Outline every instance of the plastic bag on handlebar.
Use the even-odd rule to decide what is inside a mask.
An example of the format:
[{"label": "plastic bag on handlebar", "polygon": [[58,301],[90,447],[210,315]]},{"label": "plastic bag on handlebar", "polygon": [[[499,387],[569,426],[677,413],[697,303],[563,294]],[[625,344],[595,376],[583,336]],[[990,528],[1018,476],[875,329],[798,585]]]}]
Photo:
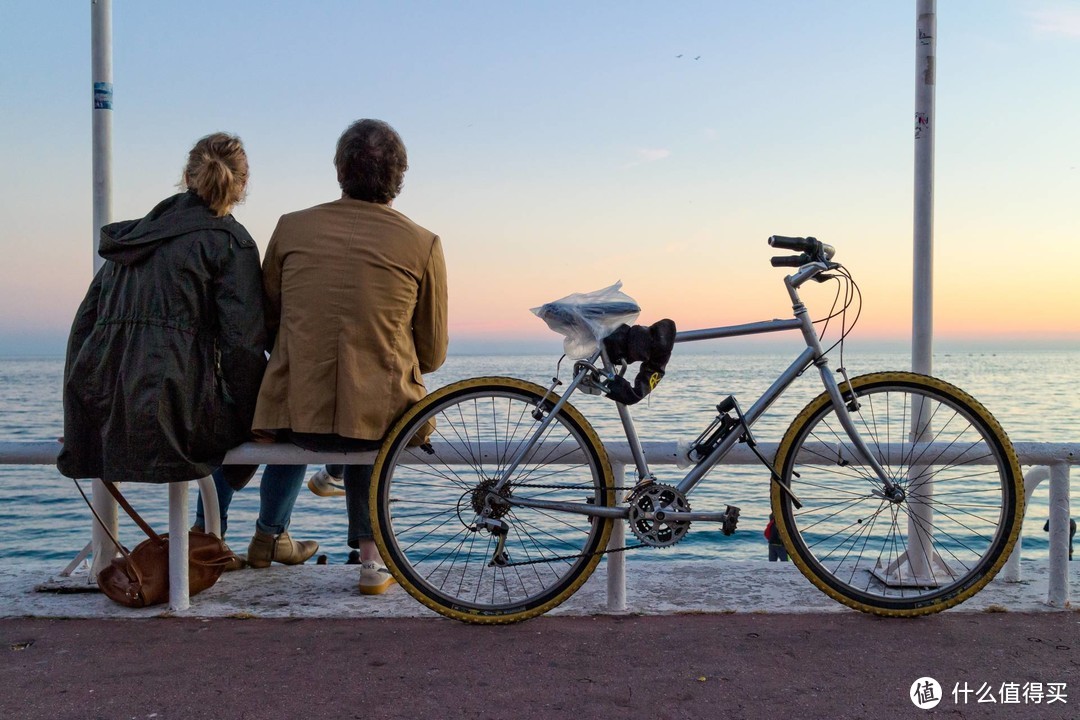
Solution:
[{"label": "plastic bag on handlebar", "polygon": [[576,293],[532,309],[533,313],[545,321],[549,328],[564,336],[564,349],[568,357],[575,360],[590,357],[599,347],[599,343],[623,324],[633,323],[640,313],[640,307],[633,299],[621,291],[621,281],[603,289],[585,293]]}]

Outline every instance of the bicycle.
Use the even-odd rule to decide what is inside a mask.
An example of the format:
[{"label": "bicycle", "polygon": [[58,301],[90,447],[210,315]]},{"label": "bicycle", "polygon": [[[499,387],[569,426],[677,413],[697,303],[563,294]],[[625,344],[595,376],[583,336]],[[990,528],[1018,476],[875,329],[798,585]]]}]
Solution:
[{"label": "bicycle", "polygon": [[[632,488],[616,488],[608,456],[598,435],[569,399],[578,390],[608,395],[627,369],[598,339],[591,354],[575,362],[572,378],[561,396],[557,376],[548,387],[509,377],[477,377],[441,387],[406,412],[385,439],[372,473],[371,504],[376,540],[386,564],[401,586],[426,606],[448,617],[475,623],[509,623],[540,615],[566,600],[588,579],[604,553],[627,548],[607,548],[613,522],[626,522],[641,547],[667,547],[684,538],[692,523],[717,522],[726,535],[736,531],[739,510],[730,504],[723,511],[690,509],[690,493],[738,442],[751,446],[767,469],[775,523],[791,560],[816,587],[850,608],[886,616],[916,616],[950,608],[977,593],[1002,567],[1020,532],[1024,500],[1019,460],[1006,434],[988,410],[962,390],[942,380],[909,372],[880,372],[849,378],[843,366],[831,373],[827,355],[848,336],[847,310],[861,295],[849,271],[833,259],[835,249],[815,239],[772,236],[769,245],[800,254],[772,258],[773,266],[798,268],[784,280],[793,307],[793,318],[678,332],[675,343],[798,330],[807,346],[745,412],[733,395],[718,402],[716,418],[691,445],[689,471],[675,484],[658,483],[647,464],[628,408],[616,404],[639,478]],[[815,367],[825,389],[794,418],[772,460],[758,453],[751,427],[797,377]],[[814,321],[800,298],[799,287],[810,281],[837,281],[837,298],[827,317]],[[589,308],[595,319],[626,311],[625,303],[595,303]],[[825,350],[822,338],[830,320],[843,315],[840,338]],[[562,307],[559,312],[581,321],[576,308]]]}]

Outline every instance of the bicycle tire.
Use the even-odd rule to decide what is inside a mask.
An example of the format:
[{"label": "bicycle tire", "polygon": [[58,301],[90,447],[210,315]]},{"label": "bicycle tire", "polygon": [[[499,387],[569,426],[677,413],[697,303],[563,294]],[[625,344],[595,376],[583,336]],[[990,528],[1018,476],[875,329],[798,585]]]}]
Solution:
[{"label": "bicycle tire", "polygon": [[[517,622],[545,613],[570,597],[591,575],[605,550],[613,524],[613,519],[504,504],[500,518],[509,524],[505,547],[510,565],[503,567],[491,565],[498,538],[474,523],[492,484],[539,423],[531,414],[539,406],[547,416],[559,397],[532,383],[511,378],[483,377],[453,383],[432,393],[410,409],[391,430],[376,460],[370,497],[375,538],[388,568],[403,588],[423,604],[442,615],[467,622],[490,624]],[[581,413],[567,402],[547,428],[540,446],[530,451],[512,475],[503,493],[513,500],[530,497],[611,507],[616,503],[611,465],[600,439]],[[416,447],[432,419],[435,424],[430,443],[435,455]]]},{"label": "bicycle tire", "polygon": [[[849,438],[840,425],[827,392],[817,397],[794,419],[778,449],[776,464],[781,480],[804,505],[796,510],[788,494],[774,482],[770,499],[778,529],[792,560],[814,585],[848,607],[884,616],[915,616],[938,612],[963,602],[984,587],[999,571],[1020,534],[1025,496],[1018,458],[1005,432],[989,411],[964,391],[939,379],[907,372],[883,372],[856,377],[850,381],[860,407],[850,415],[879,463],[906,494],[896,503],[872,492],[881,485],[871,469],[861,464]],[[921,443],[911,442],[916,427]]]}]

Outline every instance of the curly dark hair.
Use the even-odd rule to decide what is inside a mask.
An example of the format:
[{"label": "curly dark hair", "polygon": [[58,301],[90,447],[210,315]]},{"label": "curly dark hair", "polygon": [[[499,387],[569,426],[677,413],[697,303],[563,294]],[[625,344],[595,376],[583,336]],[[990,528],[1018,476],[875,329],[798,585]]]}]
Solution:
[{"label": "curly dark hair", "polygon": [[334,159],[339,183],[345,194],[352,198],[375,203],[388,203],[400,193],[408,166],[405,146],[397,132],[387,122],[371,119],[361,119],[350,125],[339,138]]}]

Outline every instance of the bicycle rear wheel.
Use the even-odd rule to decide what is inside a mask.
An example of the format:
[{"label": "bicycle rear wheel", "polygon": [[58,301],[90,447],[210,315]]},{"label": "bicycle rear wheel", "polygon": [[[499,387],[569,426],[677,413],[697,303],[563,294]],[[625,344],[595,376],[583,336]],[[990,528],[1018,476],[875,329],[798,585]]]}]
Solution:
[{"label": "bicycle rear wheel", "polygon": [[1023,482],[1015,451],[1000,425],[982,405],[958,388],[935,378],[904,372],[863,375],[851,381],[859,406],[850,413],[857,429],[890,479],[903,490],[902,496],[890,500],[882,496],[880,480],[862,460],[840,424],[829,396],[824,393],[811,402],[792,423],[778,450],[776,466],[783,481],[804,505],[796,510],[787,494],[774,483],[771,498],[777,525],[794,562],[814,584],[836,600],[859,610],[887,616],[914,616],[940,611],[966,600],[988,583],[1003,565],[1020,532],[1024,501]]},{"label": "bicycle rear wheel", "polygon": [[[529,499],[611,507],[616,503],[610,464],[599,437],[575,408],[566,404],[517,467],[502,490],[493,493],[495,483],[540,426],[534,410],[547,417],[558,397],[531,383],[509,378],[488,377],[466,380],[439,389],[409,410],[387,437],[374,468],[371,502],[376,539],[390,572],[409,593],[436,612],[465,622],[505,623],[523,620],[546,612],[572,595],[592,573],[606,547],[613,519],[517,505],[518,501]],[[476,522],[486,502],[498,506],[492,516],[508,525],[503,556],[499,551],[498,537]],[[431,429],[430,451],[418,446]]]}]

